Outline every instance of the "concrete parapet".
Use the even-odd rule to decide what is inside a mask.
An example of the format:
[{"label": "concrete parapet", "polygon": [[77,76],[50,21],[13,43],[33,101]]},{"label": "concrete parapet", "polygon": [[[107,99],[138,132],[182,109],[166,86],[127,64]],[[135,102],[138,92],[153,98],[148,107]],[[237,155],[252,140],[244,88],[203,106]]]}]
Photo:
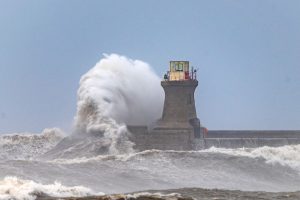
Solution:
[{"label": "concrete parapet", "polygon": [[236,130],[232,131],[228,130],[224,131],[220,130],[216,131],[209,131],[207,136],[202,139],[197,139],[193,137],[194,133],[192,129],[160,129],[148,131],[147,126],[128,126],[128,129],[131,133],[130,140],[136,144],[134,148],[141,151],[149,149],[172,150],[198,150],[206,148],[214,147],[225,148],[253,148],[265,146],[277,147],[279,146],[300,144],[300,131],[266,131],[268,130],[260,131],[240,131]]},{"label": "concrete parapet", "polygon": [[171,150],[191,150],[193,149],[192,145],[193,131],[192,129],[164,129],[147,131],[147,127],[139,127],[129,126],[128,129],[129,130],[131,134],[130,136],[130,140],[135,143],[135,144],[134,148],[141,151],[144,150],[150,149]]},{"label": "concrete parapet", "polygon": [[287,145],[293,145],[300,144],[300,138],[207,138],[205,139],[204,140],[204,148],[216,147],[221,148],[254,148],[261,147],[265,146],[276,147]]},{"label": "concrete parapet", "polygon": [[300,138],[300,130],[209,130],[206,135],[205,138]]}]

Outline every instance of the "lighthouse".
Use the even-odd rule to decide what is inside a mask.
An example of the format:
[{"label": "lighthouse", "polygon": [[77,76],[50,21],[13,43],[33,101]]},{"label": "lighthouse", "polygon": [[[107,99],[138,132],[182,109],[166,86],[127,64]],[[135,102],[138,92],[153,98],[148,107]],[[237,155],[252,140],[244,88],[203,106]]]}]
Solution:
[{"label": "lighthouse", "polygon": [[189,66],[189,61],[170,61],[169,69],[163,77],[161,84],[165,93],[164,105],[161,117],[151,125],[137,126],[127,126],[130,133],[128,138],[135,144],[133,148],[140,150],[154,149],[167,150],[195,150],[212,147],[213,146],[225,148],[241,148],[243,147],[250,148],[262,146],[280,146],[289,144],[292,145],[300,144],[300,130],[240,130],[208,130],[204,127],[202,127],[198,118],[195,105],[194,94],[198,84],[196,70]]},{"label": "lighthouse", "polygon": [[164,105],[161,117],[152,124],[147,126],[126,126],[131,133],[131,139],[135,144],[135,148],[140,150],[151,149],[174,150],[190,150],[194,149],[195,139],[199,138],[202,140],[200,121],[197,116],[194,97],[195,90],[198,85],[198,82],[195,69],[189,67],[189,61],[170,61],[169,69],[163,77],[161,84],[165,93]]},{"label": "lighthouse", "polygon": [[190,138],[200,138],[200,121],[197,117],[196,109],[195,105],[194,94],[195,90],[198,85],[195,68],[190,69],[188,61],[170,61],[169,70],[164,76],[164,80],[160,81],[165,93],[165,97],[163,111],[161,119],[158,121],[157,125],[156,130],[169,129],[184,130],[188,130],[192,132]]}]

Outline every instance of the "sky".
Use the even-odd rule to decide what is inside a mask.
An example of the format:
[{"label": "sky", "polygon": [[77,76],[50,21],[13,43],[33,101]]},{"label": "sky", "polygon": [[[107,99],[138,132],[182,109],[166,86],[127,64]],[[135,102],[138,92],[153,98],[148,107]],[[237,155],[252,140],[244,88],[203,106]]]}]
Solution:
[{"label": "sky", "polygon": [[195,94],[197,112],[202,124],[209,129],[222,129],[289,130],[300,129],[300,0],[294,0],[206,0],[163,0],[131,0],[123,1],[109,0],[105,1],[95,0],[84,1],[72,0],[30,0],[26,1],[8,0],[0,0],[0,133],[31,132],[40,132],[47,127],[58,127],[70,132],[76,110],[76,94],[80,77],[90,69],[103,57],[103,53],[115,53],[149,63],[158,75],[162,76],[168,68],[169,60],[188,60],[192,66],[198,68],[199,85]]}]

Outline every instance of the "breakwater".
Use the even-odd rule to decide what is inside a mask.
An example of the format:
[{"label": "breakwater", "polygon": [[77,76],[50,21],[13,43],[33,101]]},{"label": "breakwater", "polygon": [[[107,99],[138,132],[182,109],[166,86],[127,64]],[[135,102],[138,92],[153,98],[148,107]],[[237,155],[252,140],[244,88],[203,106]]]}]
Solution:
[{"label": "breakwater", "polygon": [[204,134],[203,133],[201,138],[193,137],[193,130],[185,129],[155,130],[157,131],[150,130],[145,126],[128,126],[128,129],[131,133],[130,139],[135,143],[135,148],[139,150],[153,149],[170,150],[195,150],[204,149],[212,147],[229,148],[253,148],[265,146],[278,147],[280,146],[300,144],[300,131],[294,130],[220,130],[212,130]]},{"label": "breakwater", "polygon": [[265,146],[270,146],[275,147],[287,145],[293,145],[300,144],[300,131],[294,130],[212,130],[207,132],[203,139],[204,148],[209,148],[213,146],[215,147],[228,148],[243,148],[241,147],[249,148],[253,148]]}]

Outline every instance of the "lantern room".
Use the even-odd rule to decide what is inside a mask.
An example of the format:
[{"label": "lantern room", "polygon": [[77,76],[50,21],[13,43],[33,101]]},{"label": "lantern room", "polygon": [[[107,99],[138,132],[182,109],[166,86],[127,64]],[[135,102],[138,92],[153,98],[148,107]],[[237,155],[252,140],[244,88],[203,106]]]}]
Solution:
[{"label": "lantern room", "polygon": [[169,70],[165,75],[164,77],[165,81],[182,81],[187,80],[196,79],[196,70],[192,69],[190,72],[189,67],[189,61],[170,61],[170,65]]},{"label": "lantern room", "polygon": [[170,81],[175,80],[188,80],[189,78],[189,62],[187,61],[170,61],[170,65],[169,78]]}]

